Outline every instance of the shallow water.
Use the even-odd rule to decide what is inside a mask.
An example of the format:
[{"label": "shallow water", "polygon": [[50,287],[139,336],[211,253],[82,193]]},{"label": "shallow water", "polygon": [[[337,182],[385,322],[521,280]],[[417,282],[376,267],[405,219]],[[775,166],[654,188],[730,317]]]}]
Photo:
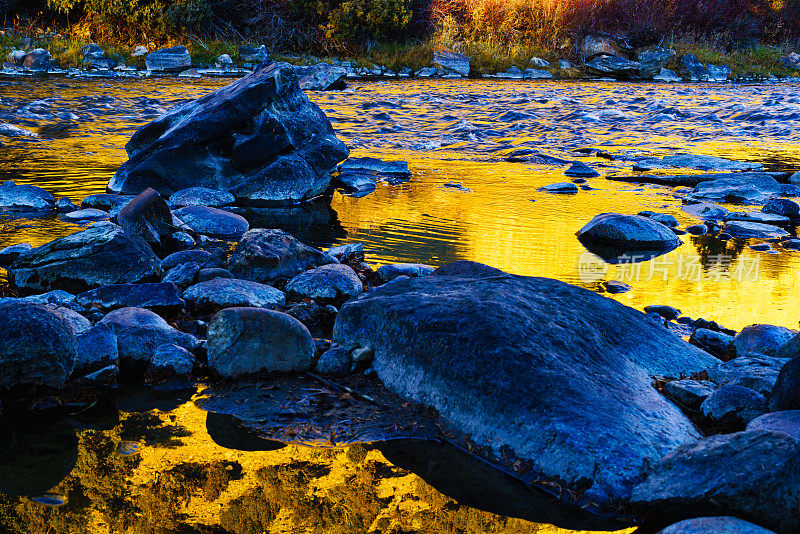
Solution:
[{"label": "shallow water", "polygon": [[[402,184],[382,184],[365,199],[334,194],[331,212],[311,214],[290,229],[321,248],[354,240],[364,242],[370,263],[417,262],[439,265],[458,259],[477,260],[517,274],[550,277],[596,289],[599,279],[582,277],[578,264],[586,251],[574,234],[598,212],[634,213],[646,209],[674,214],[683,226],[697,222],[679,210],[682,202],[667,187],[626,184],[605,179],[609,173],[631,173],[631,156],[687,152],[762,162],[770,170],[800,169],[800,98],[794,85],[669,85],[571,82],[435,81],[354,82],[347,91],[311,94],[355,155],[408,160],[414,178]],[[198,524],[214,525],[225,512],[230,532],[258,532],[266,517],[299,531],[312,531],[296,519],[305,509],[276,501],[280,486],[262,470],[291,464],[279,478],[298,486],[291,495],[316,495],[329,521],[373,521],[350,531],[401,528],[411,531],[498,532],[556,531],[551,527],[503,518],[455,504],[410,473],[399,471],[376,451],[367,453],[368,470],[342,450],[320,453],[294,447],[257,453],[240,445],[215,443],[204,413],[186,402],[137,410],[126,406],[106,424],[72,422],[77,443],[63,454],[77,467],[55,475],[53,482],[72,472],[53,492],[50,478],[23,496],[46,496],[38,501],[0,498],[1,514],[73,531],[67,519],[90,531],[103,532],[115,513],[140,526],[176,518],[170,529]],[[90,194],[103,192],[110,176],[125,159],[124,145],[134,130],[178,102],[207,93],[226,81],[156,79],[121,81],[27,79],[0,83],[0,121],[29,131],[0,136],[0,179],[35,184],[77,201]],[[774,255],[749,250],[748,243],[682,236],[684,244],[673,252],[630,269],[611,265],[601,278],[626,281],[633,290],[613,297],[637,309],[656,302],[676,306],[692,317],[702,316],[736,329],[756,321],[797,327],[800,253],[780,250]],[[81,228],[58,220],[0,217],[0,247],[23,241],[38,245]],[[553,195],[538,191],[542,185],[569,180],[562,174],[569,162],[578,159],[591,165],[603,176],[587,180],[594,189],[573,195]],[[182,494],[179,486],[199,464],[203,471],[234,471],[216,499],[207,499],[204,478]],[[0,484],[43,472],[35,457],[21,466],[6,446],[5,461],[0,467]],[[356,480],[379,489],[340,506],[342,485]],[[605,150],[617,159],[589,157],[575,150],[590,147]],[[60,495],[69,496],[69,503],[54,511]],[[44,448],[45,465],[59,452]]]},{"label": "shallow water", "polygon": [[[335,194],[332,204],[335,215],[322,232],[319,224],[295,230],[318,247],[350,241],[365,242],[371,263],[416,262],[438,265],[461,258],[479,261],[519,274],[545,276],[594,287],[580,278],[577,264],[584,250],[573,233],[600,212],[635,213],[644,209],[673,213],[683,225],[696,222],[679,210],[680,202],[666,187],[633,185],[605,180],[606,173],[631,173],[632,161],[586,157],[574,150],[593,146],[621,158],[639,155],[662,155],[679,151],[763,162],[769,170],[800,169],[800,101],[794,85],[675,85],[569,82],[542,82],[437,80],[353,83],[347,91],[311,94],[355,155],[407,160],[414,174],[412,181],[396,185],[380,184],[376,192],[362,199]],[[39,135],[35,137],[0,137],[0,177],[39,185],[74,200],[103,191],[108,178],[125,159],[124,145],[133,131],[179,101],[196,97],[226,83],[221,80],[177,81],[170,79],[120,81],[28,79],[0,84],[0,120]],[[658,260],[632,268],[610,266],[605,278],[625,281],[634,289],[615,298],[637,308],[658,302],[676,306],[692,317],[702,316],[736,329],[757,321],[796,327],[800,303],[795,299],[800,253],[778,250],[777,255],[752,251],[744,243],[683,236],[684,245]],[[25,241],[37,245],[78,228],[58,221],[2,218],[0,222],[0,246]],[[590,164],[604,176],[588,180],[594,190],[567,196],[536,191],[542,185],[566,180],[564,162],[578,159]],[[444,186],[449,182],[459,183],[471,191]]]}]

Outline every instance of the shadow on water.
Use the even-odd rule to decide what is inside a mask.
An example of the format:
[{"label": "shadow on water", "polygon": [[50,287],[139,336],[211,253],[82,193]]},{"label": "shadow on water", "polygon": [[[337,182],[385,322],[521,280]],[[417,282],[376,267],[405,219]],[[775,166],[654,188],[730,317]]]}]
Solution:
[{"label": "shadow on water", "polygon": [[49,422],[35,421],[3,421],[3,430],[0,434],[0,492],[10,496],[25,496],[34,497],[42,495],[61,482],[75,467],[78,457],[78,438],[75,432],[69,425],[59,422]]}]

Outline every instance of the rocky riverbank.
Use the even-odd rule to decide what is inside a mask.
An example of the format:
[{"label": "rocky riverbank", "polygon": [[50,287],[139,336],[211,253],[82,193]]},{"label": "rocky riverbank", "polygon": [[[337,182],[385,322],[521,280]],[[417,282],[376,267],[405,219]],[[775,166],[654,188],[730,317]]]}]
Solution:
[{"label": "rocky riverbank", "polygon": [[[155,388],[192,388],[199,379],[211,384],[198,404],[212,412],[238,417],[251,433],[274,440],[307,443],[387,443],[398,438],[446,444],[464,455],[436,482],[479,506],[504,505],[504,512],[578,528],[607,528],[641,524],[650,531],[686,518],[725,515],[741,518],[692,519],[709,533],[721,523],[745,530],[744,519],[777,532],[794,532],[799,514],[796,331],[760,324],[735,332],[704,319],[689,319],[670,306],[653,306],[640,312],[587,290],[549,279],[515,276],[486,265],[460,261],[434,269],[424,265],[369,266],[358,242],[322,252],[279,230],[254,227],[240,213],[324,201],[331,188],[364,182],[352,176],[407,175],[407,166],[370,159],[350,160],[323,113],[300,92],[293,67],[274,63],[213,94],[177,108],[139,130],[128,145],[130,159],[108,184],[112,194],[87,197],[77,206],[35,187],[6,182],[0,189],[3,208],[31,213],[60,211],[76,220],[102,219],[79,232],[35,248],[21,244],[0,252],[16,295],[0,304],[0,364],[4,413],[76,414],[133,379]],[[756,168],[722,159],[684,156],[636,162],[659,180],[692,181],[677,192],[702,222],[688,232],[735,234],[789,245],[791,224],[800,208],[785,196],[798,196],[798,188]],[[600,214],[578,234],[588,247],[607,246],[629,255],[648,250],[656,254],[681,246],[677,222],[656,211],[637,215]],[[496,498],[483,501],[452,480],[458,470],[477,489],[490,475],[470,479],[467,467],[491,464]],[[761,210],[732,215],[714,201],[763,205]],[[652,171],[698,168],[709,174],[666,175]],[[424,455],[393,451],[397,461],[412,464]],[[305,388],[314,383],[331,389],[308,400]],[[590,175],[582,166],[570,174]]]},{"label": "rocky riverbank", "polygon": [[[263,62],[284,61],[294,63],[301,87],[306,90],[344,89],[347,79],[439,78],[454,79],[476,77],[512,80],[539,80],[584,78],[607,80],[647,80],[659,82],[690,82],[763,81],[768,78],[755,72],[735,72],[728,66],[702,62],[692,53],[678,55],[674,50],[658,46],[633,48],[625,37],[600,34],[585,36],[580,44],[577,58],[562,57],[550,61],[532,56],[523,67],[512,65],[505,70],[484,71],[475,67],[469,56],[446,48],[429,53],[430,61],[427,66],[395,64],[391,67],[361,59],[336,57],[321,60],[315,57],[286,56],[269,51],[265,46],[239,46],[236,52],[221,54],[209,62],[195,61],[184,45],[150,51],[142,45],[133,48],[125,55],[106,53],[100,45],[91,43],[81,47],[79,60],[73,64],[60,64],[54,60],[45,43],[35,44],[29,37],[23,40],[22,48],[10,50],[0,72],[0,76],[49,75],[63,75],[75,77],[125,77],[176,76],[184,78],[217,77],[238,77],[247,75]],[[791,72],[800,69],[800,55],[792,53],[779,61],[780,68]],[[770,76],[769,81],[777,81],[776,76]]]}]

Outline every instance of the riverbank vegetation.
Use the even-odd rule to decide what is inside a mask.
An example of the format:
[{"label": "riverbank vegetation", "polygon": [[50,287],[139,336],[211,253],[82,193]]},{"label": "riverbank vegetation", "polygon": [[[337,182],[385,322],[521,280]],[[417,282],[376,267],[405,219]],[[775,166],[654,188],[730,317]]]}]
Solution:
[{"label": "riverbank vegetation", "polygon": [[625,37],[623,42],[632,49],[658,45],[670,47],[681,53],[692,52],[703,61],[730,65],[735,73],[790,74],[778,60],[797,48],[800,35],[800,0],[722,0],[711,3],[698,0],[203,0],[39,0],[0,0],[0,15],[13,30],[0,44],[15,47],[24,36],[40,36],[61,64],[79,64],[81,45],[98,41],[106,51],[126,58],[132,46],[144,45],[150,48],[178,44],[187,45],[196,61],[210,63],[222,52],[236,58],[239,45],[266,45],[271,51],[293,56],[349,57],[384,65],[417,68],[429,65],[433,49],[454,49],[470,56],[475,73],[497,72],[514,65],[524,70],[531,58],[581,60],[580,41],[584,35],[602,33]]}]

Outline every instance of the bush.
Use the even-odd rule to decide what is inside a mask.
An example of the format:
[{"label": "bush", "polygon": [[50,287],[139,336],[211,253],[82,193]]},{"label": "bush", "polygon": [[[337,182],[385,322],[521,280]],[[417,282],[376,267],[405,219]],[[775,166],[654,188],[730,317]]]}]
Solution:
[{"label": "bush", "polygon": [[409,24],[412,16],[410,0],[346,0],[330,13],[329,21],[325,28],[325,34],[327,38],[339,43],[354,42],[361,42],[371,40],[391,40],[400,38],[403,31]]}]

